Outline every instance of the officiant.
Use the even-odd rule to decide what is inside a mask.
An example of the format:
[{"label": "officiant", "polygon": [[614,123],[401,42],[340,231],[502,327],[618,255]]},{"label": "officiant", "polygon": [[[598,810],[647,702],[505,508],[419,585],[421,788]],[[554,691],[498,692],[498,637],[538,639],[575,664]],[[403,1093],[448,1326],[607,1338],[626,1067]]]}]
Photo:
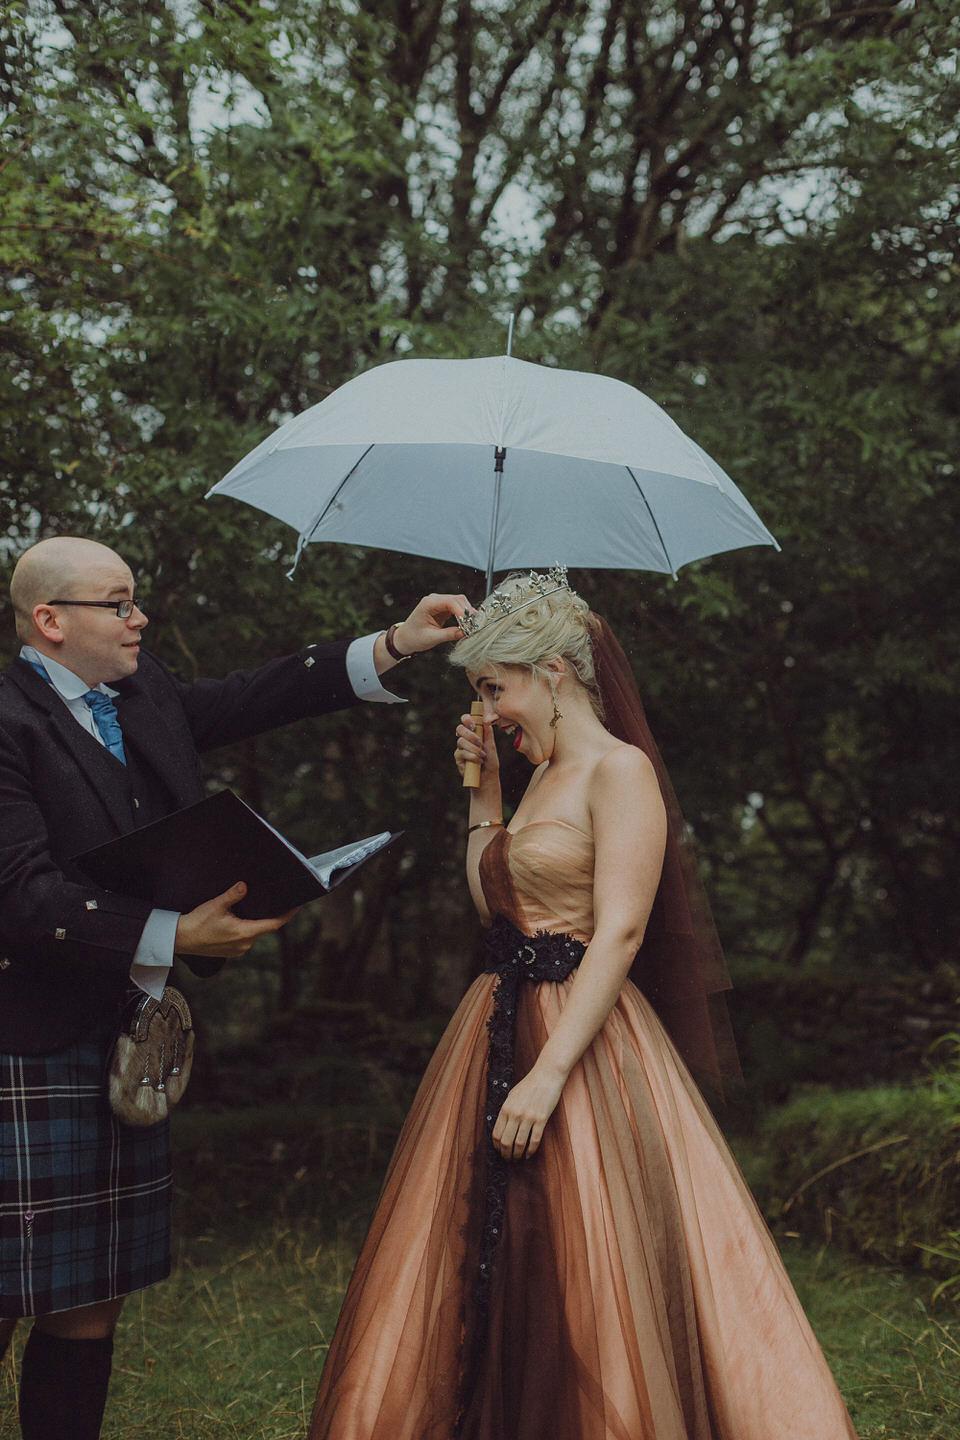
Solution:
[{"label": "officiant", "polygon": [[20,556],[10,586],[21,654],[0,677],[0,1355],[20,1317],[33,1317],[20,1379],[20,1421],[24,1440],[97,1440],[111,1369],[113,1332],[124,1298],[169,1274],[171,1177],[168,1123],[136,1128],[121,1124],[108,1105],[103,1078],[130,986],[159,997],[175,953],[206,974],[291,918],[241,919],[232,910],[245,892],[243,880],[184,914],[152,908],[149,902],[92,885],[69,858],[203,798],[200,753],[298,720],[368,701],[395,701],[378,678],[401,660],[458,636],[449,622],[469,607],[464,596],[428,595],[398,625],[352,641],[313,645],[251,671],[182,684],[140,645],[147,618],[139,602],[131,569],[111,548],[85,538],[58,537],[41,541]]}]

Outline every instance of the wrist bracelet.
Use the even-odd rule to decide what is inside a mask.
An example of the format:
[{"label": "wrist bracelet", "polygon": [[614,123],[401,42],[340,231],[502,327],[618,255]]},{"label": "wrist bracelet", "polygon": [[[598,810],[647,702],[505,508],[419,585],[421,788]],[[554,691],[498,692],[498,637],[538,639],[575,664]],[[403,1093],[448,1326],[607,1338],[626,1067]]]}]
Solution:
[{"label": "wrist bracelet", "polygon": [[484,828],[501,826],[505,823],[501,820],[488,820],[481,821],[469,826],[467,832],[469,834],[474,831]]},{"label": "wrist bracelet", "polygon": [[394,642],[395,633],[398,628],[398,624],[392,624],[384,633],[384,643],[389,655],[398,663],[412,657],[408,654],[404,654],[397,649]]}]

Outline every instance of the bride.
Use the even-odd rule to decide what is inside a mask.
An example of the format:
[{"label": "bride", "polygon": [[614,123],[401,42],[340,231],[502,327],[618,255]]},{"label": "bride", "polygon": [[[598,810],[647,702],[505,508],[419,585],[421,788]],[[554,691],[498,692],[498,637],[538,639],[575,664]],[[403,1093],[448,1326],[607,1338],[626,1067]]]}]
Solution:
[{"label": "bride", "polygon": [[[623,656],[608,629],[571,590],[561,569],[510,579],[466,619],[451,661],[466,671],[485,707],[482,735],[465,718],[457,730],[456,763],[480,762],[480,783],[471,793],[467,851],[467,884],[488,935],[486,969],[468,990],[429,1065],[397,1147],[334,1334],[312,1418],[311,1440],[854,1440],[853,1426],[762,1219],[690,1073],[714,1087],[736,1072],[720,994],[727,982],[708,909],[687,851],[681,819]],[[504,826],[495,739],[497,729],[536,767],[515,815]]]}]

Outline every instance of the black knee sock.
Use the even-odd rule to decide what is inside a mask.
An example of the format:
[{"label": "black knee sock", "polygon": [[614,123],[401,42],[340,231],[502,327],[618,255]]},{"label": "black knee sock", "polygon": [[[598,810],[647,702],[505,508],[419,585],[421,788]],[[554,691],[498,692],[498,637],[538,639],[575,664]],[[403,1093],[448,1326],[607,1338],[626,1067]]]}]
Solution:
[{"label": "black knee sock", "polygon": [[22,1440],[98,1440],[111,1372],[113,1336],[100,1339],[67,1339],[43,1332],[34,1327],[27,1340],[23,1354],[19,1400]]}]

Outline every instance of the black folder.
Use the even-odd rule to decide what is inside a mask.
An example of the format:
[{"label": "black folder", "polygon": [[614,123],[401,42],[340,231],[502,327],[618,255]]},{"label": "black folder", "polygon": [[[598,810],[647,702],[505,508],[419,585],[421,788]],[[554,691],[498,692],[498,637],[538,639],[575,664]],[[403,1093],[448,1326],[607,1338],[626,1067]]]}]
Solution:
[{"label": "black folder", "polygon": [[186,913],[241,880],[247,882],[247,894],[233,909],[238,916],[249,919],[272,918],[327,893],[395,839],[402,832],[386,832],[307,858],[231,790],[226,789],[135,831],[74,857],[73,863],[104,888],[150,901],[155,907]]}]

